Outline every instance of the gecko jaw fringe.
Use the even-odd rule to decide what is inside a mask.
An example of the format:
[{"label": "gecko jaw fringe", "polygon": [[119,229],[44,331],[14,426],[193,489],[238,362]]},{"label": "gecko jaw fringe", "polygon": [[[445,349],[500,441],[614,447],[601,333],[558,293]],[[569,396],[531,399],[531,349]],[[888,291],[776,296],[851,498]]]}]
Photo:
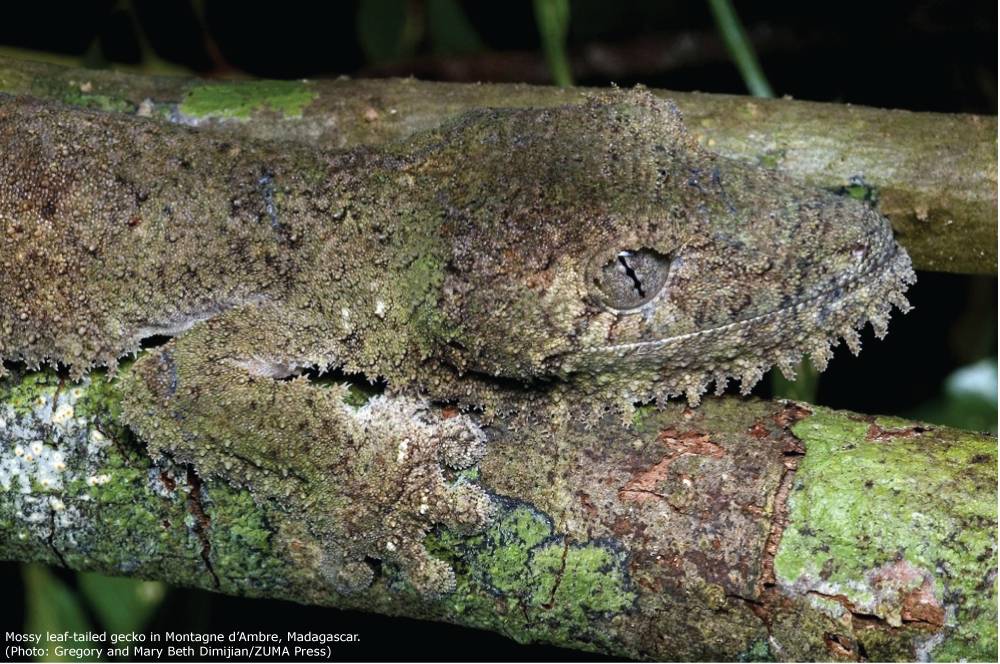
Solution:
[{"label": "gecko jaw fringe", "polygon": [[[804,357],[808,357],[815,369],[821,372],[826,369],[836,347],[842,342],[855,357],[862,349],[861,330],[870,324],[876,338],[881,340],[887,335],[889,322],[894,308],[904,314],[913,309],[904,293],[916,280],[909,257],[899,250],[887,263],[884,271],[869,281],[860,283],[834,303],[823,303],[794,313],[796,322],[800,323],[805,331],[787,347],[764,352],[758,362],[750,364],[739,373],[741,395],[747,395],[769,369],[776,366],[787,379],[795,380],[796,368]],[[688,394],[689,404],[696,405],[699,399],[692,400]]]}]

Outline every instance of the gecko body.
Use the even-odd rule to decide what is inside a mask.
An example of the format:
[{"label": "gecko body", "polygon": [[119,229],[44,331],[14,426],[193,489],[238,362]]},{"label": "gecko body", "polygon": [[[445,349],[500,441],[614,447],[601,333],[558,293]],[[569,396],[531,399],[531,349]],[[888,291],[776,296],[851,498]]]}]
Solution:
[{"label": "gecko body", "polygon": [[[453,581],[447,566],[429,556],[419,542],[435,524],[473,530],[488,518],[489,500],[481,489],[452,475],[480,458],[484,434],[466,413],[450,420],[428,412],[426,398],[475,404],[505,382],[591,391],[623,404],[684,394],[693,405],[713,381],[720,391],[735,376],[745,393],[772,364],[789,373],[806,352],[822,368],[839,338],[858,351],[860,327],[869,321],[882,336],[892,307],[909,308],[902,293],[914,279],[908,256],[896,243],[886,220],[864,204],[794,183],[772,170],[722,159],[703,150],[686,130],[674,106],[640,90],[594,95],[588,103],[549,109],[481,110],[391,146],[336,152],[228,140],[140,119],[63,109],[24,99],[0,98],[0,358],[25,364],[60,363],[78,378],[97,365],[111,367],[153,336],[173,337],[130,369],[124,417],[157,456],[167,456],[243,486],[290,515],[284,531],[299,532],[294,514],[317,514],[303,528],[316,541],[315,572],[339,592],[353,592],[371,581],[366,556],[397,563],[421,593],[444,592]],[[392,390],[416,395],[401,420],[379,410],[386,403],[377,399],[360,412],[343,403],[343,392],[313,385],[298,373],[311,366],[385,378]]]}]

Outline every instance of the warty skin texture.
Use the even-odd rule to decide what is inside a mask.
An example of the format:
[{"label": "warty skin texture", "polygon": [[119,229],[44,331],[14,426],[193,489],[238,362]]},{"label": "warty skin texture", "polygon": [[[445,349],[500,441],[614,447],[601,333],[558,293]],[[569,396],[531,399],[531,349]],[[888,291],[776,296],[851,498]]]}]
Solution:
[{"label": "warty skin texture", "polygon": [[[857,329],[869,319],[882,335],[892,304],[907,308],[902,292],[913,279],[908,257],[896,244],[884,219],[859,203],[793,184],[774,172],[722,160],[698,148],[672,105],[640,91],[612,91],[583,105],[546,109],[477,111],[399,144],[338,153],[226,140],[140,120],[0,97],[0,357],[29,364],[60,363],[77,378],[96,365],[113,365],[151,335],[174,337],[135,364],[125,380],[124,418],[157,456],[172,458],[243,487],[291,516],[281,527],[289,550],[307,551],[333,589],[350,593],[371,579],[366,556],[397,564],[414,587],[429,596],[450,590],[451,571],[424,551],[422,539],[437,524],[474,532],[489,522],[490,500],[478,486],[456,479],[455,470],[473,466],[481,453],[481,435],[456,433],[448,423],[427,420],[424,398],[502,409],[511,381],[547,390],[595,392],[623,409],[638,401],[683,394],[695,405],[710,382],[737,376],[746,392],[773,363],[787,370],[807,351],[822,366],[838,336],[857,350]],[[342,393],[293,376],[307,366],[385,378],[393,392],[419,394],[404,416],[414,428],[405,435],[345,406]],[[322,516],[299,523],[294,515],[318,512]]]},{"label": "warty skin texture", "polygon": [[[461,396],[461,372],[539,382],[554,379],[601,386],[632,401],[684,393],[695,403],[711,378],[735,376],[747,390],[772,363],[790,369],[806,351],[824,366],[830,343],[842,336],[856,349],[856,329],[868,319],[883,334],[891,303],[906,308],[901,292],[913,278],[908,259],[892,238],[886,221],[862,204],[793,184],[771,171],[729,162],[702,151],[689,136],[672,105],[635,90],[598,96],[586,105],[543,110],[496,110],[471,113],[444,127],[383,150],[325,154],[231,143],[132,119],[60,110],[25,101],[4,101],[0,115],[3,151],[0,208],[4,229],[0,356],[34,365],[48,360],[69,365],[75,376],[134,350],[143,336],[175,332],[224,312],[237,322],[248,309],[263,307],[272,326],[245,348],[228,348],[231,359],[256,374],[279,376],[303,365],[340,366],[401,386],[417,382],[440,398]],[[645,250],[661,268],[649,282],[620,262]],[[634,286],[645,298],[621,297]]]},{"label": "warty skin texture", "polygon": [[[721,159],[701,150],[687,133],[675,108],[646,94],[634,91],[595,99],[587,106],[538,111],[488,111],[467,115],[445,131],[453,159],[438,160],[430,167],[450,170],[435,190],[448,204],[443,213],[450,251],[441,306],[453,334],[442,352],[446,362],[462,371],[539,383],[556,379],[575,390],[597,390],[620,405],[683,394],[695,405],[712,379],[721,392],[729,376],[740,378],[744,393],[775,363],[790,375],[804,352],[820,367],[825,368],[832,344],[842,337],[855,353],[861,348],[857,329],[870,319],[878,336],[884,335],[892,305],[909,309],[902,291],[915,279],[907,256],[893,239],[887,221],[865,205],[792,183],[771,171]],[[453,170],[463,155],[477,167]]]}]

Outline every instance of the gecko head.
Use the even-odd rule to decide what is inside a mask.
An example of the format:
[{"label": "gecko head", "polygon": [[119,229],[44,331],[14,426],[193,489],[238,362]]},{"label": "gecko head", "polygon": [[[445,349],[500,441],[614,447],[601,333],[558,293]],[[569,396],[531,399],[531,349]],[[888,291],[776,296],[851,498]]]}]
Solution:
[{"label": "gecko head", "polygon": [[593,96],[586,104],[549,109],[483,111],[464,117],[444,131],[447,148],[435,154],[438,182],[434,190],[449,251],[440,309],[453,332],[442,353],[458,370],[524,380],[569,380],[607,388],[635,400],[684,394],[694,403],[712,380],[720,390],[729,377],[738,377],[747,391],[772,364],[790,371],[806,352],[822,367],[839,337],[857,351],[859,329],[867,320],[883,335],[892,304],[908,308],[902,293],[913,278],[908,257],[893,239],[888,222],[865,204],[791,182],[773,170],[723,159],[703,150],[686,130],[674,105],[637,90]]}]

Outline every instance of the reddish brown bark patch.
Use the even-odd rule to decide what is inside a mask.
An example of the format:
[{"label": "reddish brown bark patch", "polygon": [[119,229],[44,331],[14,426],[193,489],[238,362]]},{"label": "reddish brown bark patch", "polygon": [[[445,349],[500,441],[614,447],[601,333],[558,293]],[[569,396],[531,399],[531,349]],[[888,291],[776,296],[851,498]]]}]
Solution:
[{"label": "reddish brown bark patch", "polygon": [[842,658],[856,660],[858,659],[857,646],[856,642],[852,639],[841,634],[825,633],[823,637],[826,646],[830,653],[837,657]]},{"label": "reddish brown bark patch", "polygon": [[805,449],[801,441],[791,432],[790,427],[811,414],[808,409],[798,404],[789,402],[773,416],[773,420],[782,430],[780,434],[783,470],[779,484],[774,496],[771,508],[772,517],[769,532],[765,542],[764,553],[757,589],[760,596],[766,596],[768,590],[775,586],[774,562],[788,519],[788,499],[800,460],[805,453]]},{"label": "reddish brown bark patch", "polygon": [[629,500],[640,502],[662,497],[657,493],[657,488],[668,476],[670,467],[675,461],[683,456],[690,455],[706,456],[714,458],[722,458],[725,454],[725,449],[711,441],[708,435],[696,432],[680,433],[672,429],[664,429],[656,439],[666,447],[667,452],[655,465],[636,473],[632,477],[619,491],[619,499],[624,501]]},{"label": "reddish brown bark patch", "polygon": [[[783,460],[784,470],[777,490],[773,500],[771,525],[765,542],[764,553],[759,580],[758,591],[762,596],[768,587],[773,587],[775,583],[774,562],[788,519],[788,511],[787,502],[802,453],[785,453]],[[795,443],[801,451],[801,443],[793,439]]]},{"label": "reddish brown bark patch", "polygon": [[777,425],[783,429],[787,429],[796,423],[812,414],[811,410],[800,404],[792,402],[787,402],[784,407],[774,415],[774,420]]},{"label": "reddish brown bark patch", "polygon": [[905,622],[920,622],[939,627],[944,625],[944,608],[939,604],[934,596],[930,581],[925,581],[924,585],[904,596],[902,602],[901,618]]},{"label": "reddish brown bark patch", "polygon": [[900,610],[899,616],[903,622],[925,623],[929,626],[938,627],[944,625],[944,609],[938,601],[933,592],[933,579],[931,575],[904,560],[900,560],[892,564],[880,567],[870,575],[869,582],[876,592],[890,596],[897,593]]}]

